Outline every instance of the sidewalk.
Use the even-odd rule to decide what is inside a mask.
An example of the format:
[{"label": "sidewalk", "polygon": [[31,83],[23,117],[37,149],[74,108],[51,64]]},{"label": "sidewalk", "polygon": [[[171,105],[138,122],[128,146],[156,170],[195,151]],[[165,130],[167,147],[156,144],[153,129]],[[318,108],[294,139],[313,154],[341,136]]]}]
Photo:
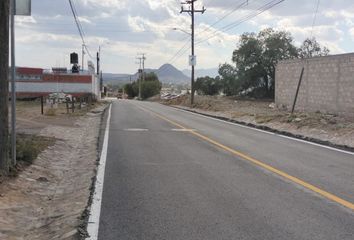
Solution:
[{"label": "sidewalk", "polygon": [[[97,145],[102,113],[105,107],[101,106],[83,116],[75,117],[75,122],[70,119],[69,124],[54,121],[39,130],[39,136],[53,137],[57,139],[56,143],[41,153],[33,164],[20,173],[18,177],[10,180],[0,185],[0,239],[36,239],[40,240],[57,239],[77,239],[80,235],[79,226],[84,223],[83,215],[91,193],[92,180],[95,175],[98,154]],[[31,124],[27,120],[26,124]]]}]

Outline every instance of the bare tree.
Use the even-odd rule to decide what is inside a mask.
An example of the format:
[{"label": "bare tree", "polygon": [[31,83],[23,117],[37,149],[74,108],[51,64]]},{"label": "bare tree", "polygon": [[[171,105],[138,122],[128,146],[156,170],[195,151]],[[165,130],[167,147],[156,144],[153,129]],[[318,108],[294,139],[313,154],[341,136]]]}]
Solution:
[{"label": "bare tree", "polygon": [[0,171],[7,173],[9,170],[9,145],[8,112],[8,105],[9,91],[8,76],[9,64],[8,60],[9,56],[9,0],[1,0],[0,3],[0,66]]},{"label": "bare tree", "polygon": [[307,38],[302,44],[299,49],[299,54],[300,58],[310,58],[314,57],[325,56],[329,55],[330,51],[329,49],[320,45],[314,37],[312,38]]}]

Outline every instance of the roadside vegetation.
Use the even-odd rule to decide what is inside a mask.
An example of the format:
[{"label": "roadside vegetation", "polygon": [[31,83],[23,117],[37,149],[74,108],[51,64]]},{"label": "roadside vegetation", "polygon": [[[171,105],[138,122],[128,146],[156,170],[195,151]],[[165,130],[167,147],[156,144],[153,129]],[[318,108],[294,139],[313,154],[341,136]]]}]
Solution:
[{"label": "roadside vegetation", "polygon": [[159,80],[156,74],[152,72],[153,73],[146,73],[145,75],[145,79],[143,82],[141,79],[125,85],[124,88],[125,93],[127,94],[129,98],[134,98],[139,96],[139,81],[142,81],[141,84],[141,95],[142,99],[146,99],[160,93],[161,88],[162,84]]},{"label": "roadside vegetation", "polygon": [[329,50],[318,43],[315,38],[309,38],[304,41],[300,47],[296,47],[292,36],[289,32],[281,31],[277,31],[269,28],[257,33],[245,33],[241,35],[238,46],[232,53],[232,60],[233,64],[224,63],[219,66],[219,76],[215,78],[206,77],[198,78],[194,87],[199,94],[206,95],[217,95],[222,93],[228,96],[247,96],[255,98],[274,98],[275,82],[275,70],[278,62],[284,60],[301,58],[302,59],[319,56],[324,56],[329,54]]},{"label": "roadside vegetation", "polygon": [[[17,142],[16,153],[17,161],[26,163],[28,164],[32,164],[39,154],[50,146],[54,145],[56,139],[52,138],[46,137],[28,134],[18,134],[16,144]],[[11,152],[10,155],[11,157]]]},{"label": "roadside vegetation", "polygon": [[[26,134],[20,133],[22,134],[17,134],[16,139],[16,154],[17,164],[15,167],[11,167],[9,174],[5,176],[0,173],[0,184],[5,181],[6,177],[15,177],[24,169],[33,163],[40,153],[47,149],[49,147],[54,145],[56,140],[55,138],[47,137],[40,136],[32,134]],[[11,153],[11,149],[9,149],[9,155],[10,159],[12,158]]]}]

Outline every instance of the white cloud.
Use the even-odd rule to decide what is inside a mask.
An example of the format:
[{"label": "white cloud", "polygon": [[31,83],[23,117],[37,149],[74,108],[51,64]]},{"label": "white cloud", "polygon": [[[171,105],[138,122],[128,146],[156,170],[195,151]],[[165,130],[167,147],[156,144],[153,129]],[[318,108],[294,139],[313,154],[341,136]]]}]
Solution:
[{"label": "white cloud", "polygon": [[79,16],[78,18],[80,22],[90,24],[92,23],[91,20],[90,21],[87,17],[83,17]]},{"label": "white cloud", "polygon": [[350,34],[352,38],[353,41],[354,39],[354,28],[351,28],[349,31]]},{"label": "white cloud", "polygon": [[[202,68],[217,67],[219,63],[229,61],[240,35],[246,31],[259,31],[265,28],[270,27],[291,32],[298,45],[312,33],[321,44],[328,46],[333,54],[354,50],[354,46],[350,44],[354,37],[354,4],[352,0],[321,0],[320,6],[315,25],[312,32],[312,22],[317,1],[302,0],[292,1],[285,1],[272,9],[233,28],[229,32],[218,31],[223,27],[230,24],[239,22],[270,0],[248,0],[249,4],[231,13],[243,1],[227,0],[220,1],[210,0],[198,0],[195,7],[200,8],[204,5],[207,9],[204,15],[196,14],[196,42],[211,38],[195,46],[198,57],[198,67]],[[179,13],[180,7],[179,0],[75,0],[77,11],[85,32],[87,44],[94,53],[100,44],[109,40],[110,44],[104,47],[103,68],[113,72],[135,72],[135,59],[136,53],[142,51],[148,54],[147,65],[156,68],[170,59],[187,41],[188,36],[182,32],[175,31],[171,29],[177,27],[190,32],[190,15]],[[17,44],[21,51],[17,51],[21,64],[30,66],[34,64],[34,60],[39,61],[34,65],[47,67],[56,64],[58,58],[73,51],[80,52],[81,42],[67,1],[54,1],[32,0],[33,17],[17,17]],[[187,50],[174,63],[180,68],[187,68],[187,56],[191,53]],[[36,55],[29,58],[28,51]],[[217,24],[209,26],[219,20],[223,19]]]}]

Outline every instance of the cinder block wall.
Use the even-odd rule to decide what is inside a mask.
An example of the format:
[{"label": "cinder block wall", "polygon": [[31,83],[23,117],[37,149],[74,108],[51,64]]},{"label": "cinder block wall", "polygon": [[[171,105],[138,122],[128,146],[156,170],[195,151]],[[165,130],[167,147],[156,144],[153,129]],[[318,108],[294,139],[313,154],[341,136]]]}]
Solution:
[{"label": "cinder block wall", "polygon": [[330,113],[349,116],[354,116],[354,53],[313,58],[304,60],[299,59],[283,61],[278,64],[276,69],[275,86],[275,101],[278,107],[285,106],[290,110],[294,100],[299,79],[302,67],[306,68],[305,69],[295,109],[303,111],[320,111],[326,113]]}]

